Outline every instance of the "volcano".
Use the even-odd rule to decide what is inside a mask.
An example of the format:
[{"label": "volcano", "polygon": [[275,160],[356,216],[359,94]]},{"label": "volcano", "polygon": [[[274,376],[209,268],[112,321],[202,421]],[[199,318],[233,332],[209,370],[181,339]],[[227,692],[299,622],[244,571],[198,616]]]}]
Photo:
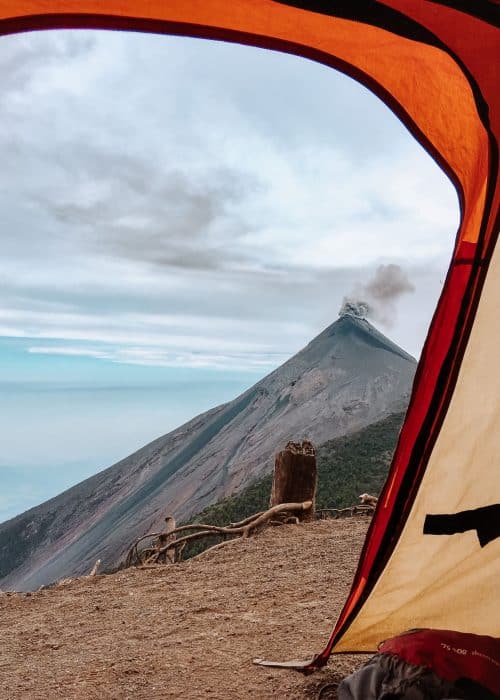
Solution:
[{"label": "volcano", "polygon": [[378,331],[370,322],[356,314],[345,313],[292,358],[232,401],[200,415],[112,466],[44,503],[0,525],[0,589],[30,590],[63,577],[87,573],[98,557],[107,568],[118,563],[130,542],[137,536],[160,527],[166,514],[173,514],[179,522],[225,496],[235,493],[252,481],[272,470],[274,454],[290,440],[308,439],[317,444],[356,431],[389,415],[406,410],[416,366],[415,359]]}]

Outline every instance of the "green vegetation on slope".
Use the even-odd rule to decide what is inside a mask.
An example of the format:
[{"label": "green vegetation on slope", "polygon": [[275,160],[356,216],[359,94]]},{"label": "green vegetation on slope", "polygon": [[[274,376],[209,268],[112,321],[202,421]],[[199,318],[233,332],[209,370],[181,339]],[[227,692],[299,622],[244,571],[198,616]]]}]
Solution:
[{"label": "green vegetation on slope", "polygon": [[358,496],[365,492],[375,495],[379,494],[385,481],[405,414],[399,413],[390,416],[355,433],[329,441],[320,446],[317,452],[318,474],[317,508],[343,508],[358,503]]},{"label": "green vegetation on slope", "polygon": [[[357,503],[359,494],[365,492],[378,495],[384,483],[405,413],[394,414],[355,433],[328,441],[317,449],[318,483],[316,504],[318,509],[347,507]],[[272,474],[255,481],[238,494],[224,499],[208,507],[192,518],[189,522],[204,523],[223,526],[231,522],[236,522],[268,507],[272,482]]]}]

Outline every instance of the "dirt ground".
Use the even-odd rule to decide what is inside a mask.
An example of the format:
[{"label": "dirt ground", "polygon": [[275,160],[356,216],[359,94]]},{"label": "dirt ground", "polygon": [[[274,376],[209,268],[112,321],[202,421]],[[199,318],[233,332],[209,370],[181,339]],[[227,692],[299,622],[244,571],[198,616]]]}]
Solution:
[{"label": "dirt ground", "polygon": [[112,575],[84,578],[29,594],[0,594],[0,700],[104,699],[137,700],[168,698],[236,700],[282,698],[297,700],[304,698],[335,698],[334,687],[322,687],[343,677],[361,664],[366,658],[341,656],[332,660],[326,669],[307,678],[291,670],[261,668],[251,662],[256,657],[278,660],[310,657],[324,646],[347,595],[368,524],[367,517],[360,517],[270,528],[252,538],[206,554],[190,562],[148,570],[128,569]]}]

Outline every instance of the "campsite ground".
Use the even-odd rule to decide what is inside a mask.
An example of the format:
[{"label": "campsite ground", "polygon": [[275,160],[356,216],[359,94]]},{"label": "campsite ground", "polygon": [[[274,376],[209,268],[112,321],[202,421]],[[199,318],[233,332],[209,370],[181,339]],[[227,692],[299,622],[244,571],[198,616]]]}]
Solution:
[{"label": "campsite ground", "polygon": [[[348,591],[367,527],[367,517],[270,528],[251,539],[243,540],[189,562],[154,570],[125,570],[113,575],[85,578],[30,594],[0,594],[1,641],[0,650],[0,696],[3,700],[96,699],[136,700],[162,698],[241,700],[277,698],[316,698],[321,687],[356,668],[364,658],[343,656],[333,661],[326,670],[306,678],[290,670],[257,668],[251,661],[256,657],[275,659],[306,658],[323,647]],[[325,689],[322,700],[336,696]]]}]

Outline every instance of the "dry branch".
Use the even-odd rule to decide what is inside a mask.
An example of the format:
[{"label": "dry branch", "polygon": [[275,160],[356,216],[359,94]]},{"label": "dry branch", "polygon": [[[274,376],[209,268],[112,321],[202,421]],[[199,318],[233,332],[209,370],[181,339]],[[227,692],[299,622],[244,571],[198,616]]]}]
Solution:
[{"label": "dry branch", "polygon": [[[167,524],[166,531],[145,534],[135,540],[129,550],[124,566],[137,566],[154,568],[168,559],[172,563],[181,561],[184,548],[191,543],[214,535],[224,539],[192,558],[229,544],[240,537],[246,538],[259,528],[269,525],[281,525],[285,523],[298,523],[302,512],[312,509],[314,503],[310,500],[302,502],[284,503],[275,505],[267,510],[256,513],[240,521],[224,527],[201,523],[192,523],[176,527],[174,519],[170,516],[165,519]],[[316,511],[316,516],[339,518],[363,514],[372,515],[375,508],[370,504],[357,504],[346,508],[324,508]],[[143,549],[139,548],[140,543],[152,539],[151,544]]]},{"label": "dry branch", "polygon": [[[244,538],[248,537],[250,532],[261,525],[265,524],[276,514],[285,512],[302,511],[309,509],[312,505],[312,501],[307,501],[303,503],[296,503],[280,504],[273,507],[250,520],[246,525],[237,527],[222,527],[211,525],[199,525],[196,527],[203,527],[202,531],[180,538],[174,543],[169,543],[163,548],[159,550],[159,554],[178,544],[195,540],[212,534],[231,535],[229,536],[239,535]],[[196,526],[185,526],[177,529],[175,532],[185,529],[191,529]]]},{"label": "dry branch", "polygon": [[317,516],[321,518],[328,517],[334,518],[351,517],[355,515],[370,515],[374,513],[375,507],[368,505],[355,505],[350,507],[338,509],[339,508],[326,508],[317,510]]},{"label": "dry branch", "polygon": [[[179,561],[181,552],[187,544],[202,538],[215,535],[234,538],[241,537],[246,538],[255,530],[266,525],[278,514],[286,513],[290,515],[287,519],[294,518],[293,513],[302,512],[312,508],[312,501],[307,501],[300,503],[284,503],[276,505],[266,511],[255,514],[238,523],[231,524],[226,527],[222,527],[206,524],[191,524],[175,527],[175,519],[166,517],[167,525],[171,526],[164,532],[144,535],[137,539],[130,548],[124,566],[157,564],[164,560],[167,556],[171,562]],[[156,538],[151,546],[139,551],[138,544],[149,538]],[[188,532],[195,531],[181,537],[176,536],[182,532]],[[233,540],[227,540],[216,545],[226,544]],[[171,557],[171,549],[174,553]]]}]

